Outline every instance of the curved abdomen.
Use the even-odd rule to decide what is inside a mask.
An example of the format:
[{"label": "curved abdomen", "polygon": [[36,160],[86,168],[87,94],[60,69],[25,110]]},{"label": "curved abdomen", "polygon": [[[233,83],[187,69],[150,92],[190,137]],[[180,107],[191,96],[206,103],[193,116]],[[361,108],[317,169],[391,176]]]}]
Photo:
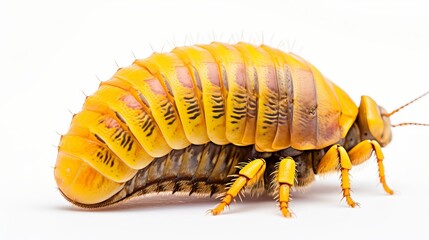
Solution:
[{"label": "curved abdomen", "polygon": [[154,158],[160,158],[175,150],[184,149],[192,144],[201,145],[211,142],[218,145],[232,144],[238,146],[254,145],[256,150],[262,152],[273,152],[290,147],[301,150],[320,149],[332,144],[345,137],[357,114],[357,108],[344,92],[321,75],[319,71],[303,59],[263,45],[258,47],[243,43],[233,45],[214,43],[205,45],[176,48],[171,53],[155,54],[146,59],[137,60],[130,66],[119,70],[110,80],[103,82],[95,93],[87,98],[81,112],[74,116],[68,133],[62,137],[55,169],[55,177],[60,190],[72,201],[87,204],[100,203],[121,190],[126,182],[135,176],[137,172],[152,162]]}]

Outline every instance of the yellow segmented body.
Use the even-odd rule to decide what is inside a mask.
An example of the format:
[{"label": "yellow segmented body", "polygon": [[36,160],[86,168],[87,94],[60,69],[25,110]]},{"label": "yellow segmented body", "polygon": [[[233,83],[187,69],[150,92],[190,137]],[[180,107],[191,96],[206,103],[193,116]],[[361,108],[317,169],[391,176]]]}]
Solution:
[{"label": "yellow segmented body", "polygon": [[[55,171],[55,178],[60,190],[69,200],[80,205],[97,204],[126,189],[137,172],[154,163],[154,159],[165,158],[180,152],[184,159],[188,150],[193,157],[198,146],[206,146],[202,149],[213,149],[221,154],[236,153],[243,157],[250,157],[241,150],[227,150],[210,146],[253,146],[257,152],[272,153],[287,149],[293,149],[301,151],[327,148],[345,138],[356,119],[358,108],[344,91],[328,80],[313,66],[302,58],[264,45],[258,46],[243,43],[233,44],[215,43],[176,48],[168,53],[156,53],[148,58],[135,61],[131,66],[119,69],[111,79],[101,83],[99,89],[86,99],[83,109],[73,117],[69,131],[61,139]],[[210,171],[229,174],[234,172],[229,166],[236,164],[238,160],[229,162],[228,168],[216,164],[211,166]],[[193,170],[186,170],[190,174],[195,174],[205,168],[201,164]],[[184,162],[182,166],[195,166]],[[180,174],[180,169],[176,168],[175,173]],[[221,180],[227,178],[222,175]]]}]

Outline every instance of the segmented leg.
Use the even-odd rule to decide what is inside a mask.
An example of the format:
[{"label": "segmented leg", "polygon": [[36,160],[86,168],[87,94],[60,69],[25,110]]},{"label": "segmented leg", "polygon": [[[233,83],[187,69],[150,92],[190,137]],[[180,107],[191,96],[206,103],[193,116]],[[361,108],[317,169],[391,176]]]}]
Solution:
[{"label": "segmented leg", "polygon": [[266,165],[264,159],[255,159],[246,164],[239,172],[238,176],[230,187],[221,201],[215,208],[211,210],[212,215],[217,215],[221,213],[225,207],[225,206],[229,206],[230,203],[245,186],[249,185],[249,186],[257,182],[263,176],[265,169]]},{"label": "segmented leg", "polygon": [[382,152],[381,147],[377,141],[373,140],[364,140],[351,149],[348,154],[349,154],[351,161],[353,165],[357,165],[365,161],[370,158],[371,154],[374,152],[377,159],[379,174],[379,179],[385,191],[390,195],[395,192],[389,188],[386,182],[385,177],[384,165],[383,164],[384,156]]},{"label": "segmented leg", "polygon": [[292,213],[290,212],[288,207],[290,192],[291,187],[294,185],[295,179],[295,162],[291,157],[287,157],[287,158],[282,159],[279,164],[278,171],[278,178],[277,180],[279,184],[278,195],[279,193],[278,197],[280,209],[284,217],[292,217]]},{"label": "segmented leg", "polygon": [[319,173],[324,173],[330,171],[337,170],[339,165],[341,172],[341,187],[343,192],[343,196],[346,200],[348,205],[354,207],[358,204],[351,198],[350,193],[350,185],[349,172],[352,166],[350,159],[345,149],[341,146],[337,144],[332,146],[326,153],[321,160],[318,166],[317,171]]}]

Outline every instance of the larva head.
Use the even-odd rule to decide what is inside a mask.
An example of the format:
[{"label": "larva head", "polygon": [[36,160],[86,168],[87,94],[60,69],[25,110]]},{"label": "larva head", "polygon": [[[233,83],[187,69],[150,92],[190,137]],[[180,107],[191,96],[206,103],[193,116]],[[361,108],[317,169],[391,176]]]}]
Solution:
[{"label": "larva head", "polygon": [[360,129],[361,140],[367,140],[365,139],[375,140],[379,142],[381,146],[385,146],[391,142],[392,136],[390,119],[385,109],[377,104],[371,97],[367,96],[362,96],[359,108],[359,112],[357,121]]},{"label": "larva head", "polygon": [[389,113],[382,107],[378,105],[371,97],[367,96],[361,96],[361,102],[359,108],[359,113],[357,119],[360,131],[361,140],[367,140],[365,139],[375,140],[379,142],[381,146],[385,146],[390,143],[392,137],[392,133],[391,128],[399,126],[412,125],[429,126],[429,124],[415,123],[408,122],[392,125],[389,118],[403,108],[423,97],[429,94],[429,91]]}]

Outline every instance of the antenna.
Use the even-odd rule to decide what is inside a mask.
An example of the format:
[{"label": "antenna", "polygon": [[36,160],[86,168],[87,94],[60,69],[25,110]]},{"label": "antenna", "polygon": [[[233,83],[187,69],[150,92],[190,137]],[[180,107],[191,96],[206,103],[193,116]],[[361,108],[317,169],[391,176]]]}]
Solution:
[{"label": "antenna", "polygon": [[429,126],[429,124],[420,123],[410,122],[403,122],[405,123],[393,124],[392,127],[407,126],[413,125],[422,126]]},{"label": "antenna", "polygon": [[426,92],[420,96],[411,101],[400,107],[387,114],[383,114],[383,116],[389,117],[412,103],[420,99],[428,94],[429,94],[429,91]]},{"label": "antenna", "polygon": [[[429,94],[429,91],[426,92],[420,96],[409,102],[398,108],[387,114],[382,114],[382,116],[390,117],[392,115],[396,113],[407,106],[416,101],[420,99],[428,94]],[[404,123],[394,124],[390,125],[393,127],[406,126],[412,126],[410,125],[419,126],[429,126],[429,124],[412,122],[402,122]]]}]

